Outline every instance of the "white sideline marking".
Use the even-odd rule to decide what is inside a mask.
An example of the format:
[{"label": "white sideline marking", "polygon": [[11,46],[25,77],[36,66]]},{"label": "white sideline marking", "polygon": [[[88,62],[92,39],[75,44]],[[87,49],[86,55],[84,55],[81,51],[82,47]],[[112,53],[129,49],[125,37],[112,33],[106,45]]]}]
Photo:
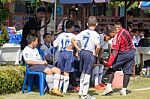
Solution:
[{"label": "white sideline marking", "polygon": [[135,91],[141,91],[146,90],[150,90],[150,87],[146,88],[144,88],[132,90]]}]

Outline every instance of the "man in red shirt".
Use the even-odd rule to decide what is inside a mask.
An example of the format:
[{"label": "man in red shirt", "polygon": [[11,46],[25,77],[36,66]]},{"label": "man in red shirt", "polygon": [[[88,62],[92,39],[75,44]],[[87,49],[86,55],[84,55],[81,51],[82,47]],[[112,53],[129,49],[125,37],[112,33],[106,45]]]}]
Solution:
[{"label": "man in red shirt", "polygon": [[113,38],[112,47],[112,54],[111,52],[108,62],[104,61],[104,65],[108,67],[109,67],[108,71],[109,78],[106,88],[104,91],[103,95],[107,95],[111,93],[113,91],[112,87],[112,83],[114,76],[114,74],[120,67],[123,71],[124,75],[123,82],[123,87],[121,91],[120,89],[120,93],[121,95],[125,95],[127,94],[126,89],[127,91],[128,82],[129,84],[130,77],[132,74],[132,66],[134,63],[135,52],[135,48],[132,42],[132,38],[129,32],[126,30],[122,28],[120,23],[116,23],[118,24],[115,24],[115,26],[109,25],[106,27],[106,35],[111,36],[109,37]]}]

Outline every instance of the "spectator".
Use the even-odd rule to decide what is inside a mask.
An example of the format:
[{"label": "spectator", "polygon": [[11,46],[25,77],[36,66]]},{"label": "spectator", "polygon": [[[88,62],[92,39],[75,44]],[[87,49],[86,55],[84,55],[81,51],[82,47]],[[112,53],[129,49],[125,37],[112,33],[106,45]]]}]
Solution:
[{"label": "spectator", "polygon": [[25,47],[26,45],[27,47],[27,40],[26,39],[28,34],[32,33],[33,34],[37,34],[39,37],[40,39],[40,33],[39,32],[41,28],[41,21],[45,16],[46,9],[44,7],[41,7],[37,8],[35,15],[33,16],[35,17],[33,17],[26,22],[23,29],[22,38],[20,43],[21,45],[21,49],[22,51]]},{"label": "spectator", "polygon": [[78,19],[78,13],[76,9],[75,8],[71,8],[69,11],[69,17],[65,17],[60,23],[58,26],[58,31],[56,32],[60,33],[66,31],[65,27],[66,23],[66,20],[70,19],[70,20],[74,21],[75,25],[74,26],[74,33],[76,34],[80,32],[81,27],[81,23]]},{"label": "spectator", "polygon": [[[52,13],[52,9],[53,8],[49,7],[47,9],[47,22],[46,26],[47,24],[47,29],[46,33],[48,33],[52,35],[53,35],[54,31],[54,24],[55,26],[53,19],[51,17]],[[44,32],[45,25],[44,27],[45,22],[45,18],[43,18],[42,21],[41,25],[42,29],[40,30],[41,40],[41,44],[44,44],[43,36],[45,33],[44,34],[45,30]]]},{"label": "spectator", "polygon": [[103,95],[107,95],[111,93],[113,91],[112,86],[112,82],[114,77],[114,73],[119,69],[122,68],[123,70],[124,75],[123,82],[123,87],[121,91],[120,89],[120,95],[126,95],[127,93],[127,88],[130,78],[130,77],[132,74],[132,67],[134,63],[135,54],[135,50],[134,46],[132,42],[132,38],[129,32],[126,30],[122,28],[119,29],[121,30],[117,32],[116,29],[116,25],[121,27],[121,24],[116,24],[115,27],[113,27],[115,26],[110,25],[109,24],[106,28],[106,35],[111,36],[109,37],[114,38],[112,44],[112,52],[109,57],[108,62],[104,61],[104,65],[108,67],[109,67],[109,72],[108,76],[109,74],[108,82],[106,88],[103,93]]}]

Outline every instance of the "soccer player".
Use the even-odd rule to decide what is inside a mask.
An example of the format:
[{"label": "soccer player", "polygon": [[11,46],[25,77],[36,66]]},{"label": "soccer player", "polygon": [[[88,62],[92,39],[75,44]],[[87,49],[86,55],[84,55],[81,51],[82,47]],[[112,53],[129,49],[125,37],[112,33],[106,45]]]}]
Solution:
[{"label": "soccer player", "polygon": [[59,53],[58,62],[58,66],[63,72],[64,77],[62,78],[64,78],[63,89],[63,93],[66,94],[67,94],[67,91],[69,83],[69,73],[72,72],[73,72],[73,68],[72,65],[74,61],[73,52],[73,48],[76,47],[79,51],[80,49],[77,45],[74,38],[75,38],[75,35],[73,34],[74,28],[74,22],[71,20],[67,20],[66,23],[66,32],[61,33],[56,39],[53,43],[54,47],[58,47]]},{"label": "soccer player", "polygon": [[53,46],[51,44],[51,34],[47,33],[43,35],[44,40],[44,44],[42,44],[40,48],[44,53],[46,59],[49,64],[53,64]]},{"label": "soccer player", "polygon": [[81,99],[95,99],[95,97],[90,96],[88,93],[89,86],[90,82],[90,79],[93,67],[95,62],[95,57],[93,56],[98,56],[98,54],[100,47],[100,38],[99,34],[95,31],[96,26],[98,25],[97,20],[95,16],[90,16],[88,20],[87,26],[89,27],[89,28],[81,32],[76,36],[76,40],[80,42],[81,44],[81,48],[82,50],[80,52],[80,70],[82,73],[80,79],[80,87],[79,96],[81,96]]},{"label": "soccer player", "polygon": [[113,38],[112,47],[112,53],[110,55],[108,62],[104,61],[104,65],[110,68],[109,71],[109,79],[105,90],[104,91],[103,95],[107,95],[111,93],[113,91],[112,86],[112,82],[114,77],[114,73],[115,73],[117,69],[122,68],[124,74],[123,83],[123,87],[121,91],[120,89],[120,93],[121,95],[125,95],[127,94],[126,89],[127,91],[128,82],[129,84],[130,77],[132,74],[132,67],[134,63],[135,53],[135,48],[132,42],[132,38],[129,32],[126,30],[122,28],[120,23],[116,23],[115,26],[115,27],[111,25],[108,25],[106,28],[106,35],[111,36],[109,37]]},{"label": "soccer player", "polygon": [[[60,69],[51,65],[47,64],[47,61],[41,59],[41,57],[36,47],[37,47],[38,43],[38,36],[35,34],[28,34],[27,37],[28,46],[25,47],[23,51],[23,57],[27,65],[28,63],[29,67],[29,70],[32,71],[38,72],[42,72],[46,74],[46,80],[50,90],[49,89],[50,93],[51,93],[58,96],[63,96],[61,92],[58,89],[59,85],[60,73],[61,73]],[[52,90],[51,87],[50,89],[51,85],[49,87],[49,83],[52,82],[48,80],[50,80],[53,79],[53,86]],[[52,79],[52,77],[54,73],[54,77]]]}]

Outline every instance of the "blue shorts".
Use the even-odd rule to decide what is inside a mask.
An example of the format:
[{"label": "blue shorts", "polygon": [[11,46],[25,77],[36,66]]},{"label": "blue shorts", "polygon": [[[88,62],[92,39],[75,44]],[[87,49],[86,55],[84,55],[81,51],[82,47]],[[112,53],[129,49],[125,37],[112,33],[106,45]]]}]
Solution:
[{"label": "blue shorts", "polygon": [[59,53],[58,62],[58,68],[62,69],[61,70],[61,71],[66,72],[74,72],[73,63],[74,62],[73,51],[62,51]]},{"label": "blue shorts", "polygon": [[135,60],[135,49],[130,50],[125,52],[119,52],[117,57],[114,62],[112,67],[114,70],[115,71],[119,70],[117,69],[121,67],[122,69],[124,74],[132,74],[133,66],[133,65],[135,61],[134,58]]},{"label": "blue shorts", "polygon": [[50,68],[50,69],[54,67],[53,65],[49,65],[48,63],[48,65],[44,65],[38,64],[39,65],[35,65],[29,66],[29,70],[35,72],[44,72],[45,68]]},{"label": "blue shorts", "polygon": [[86,74],[91,74],[92,72],[95,61],[95,58],[92,52],[90,51],[85,50],[81,50],[80,55],[80,72],[84,72]]}]

